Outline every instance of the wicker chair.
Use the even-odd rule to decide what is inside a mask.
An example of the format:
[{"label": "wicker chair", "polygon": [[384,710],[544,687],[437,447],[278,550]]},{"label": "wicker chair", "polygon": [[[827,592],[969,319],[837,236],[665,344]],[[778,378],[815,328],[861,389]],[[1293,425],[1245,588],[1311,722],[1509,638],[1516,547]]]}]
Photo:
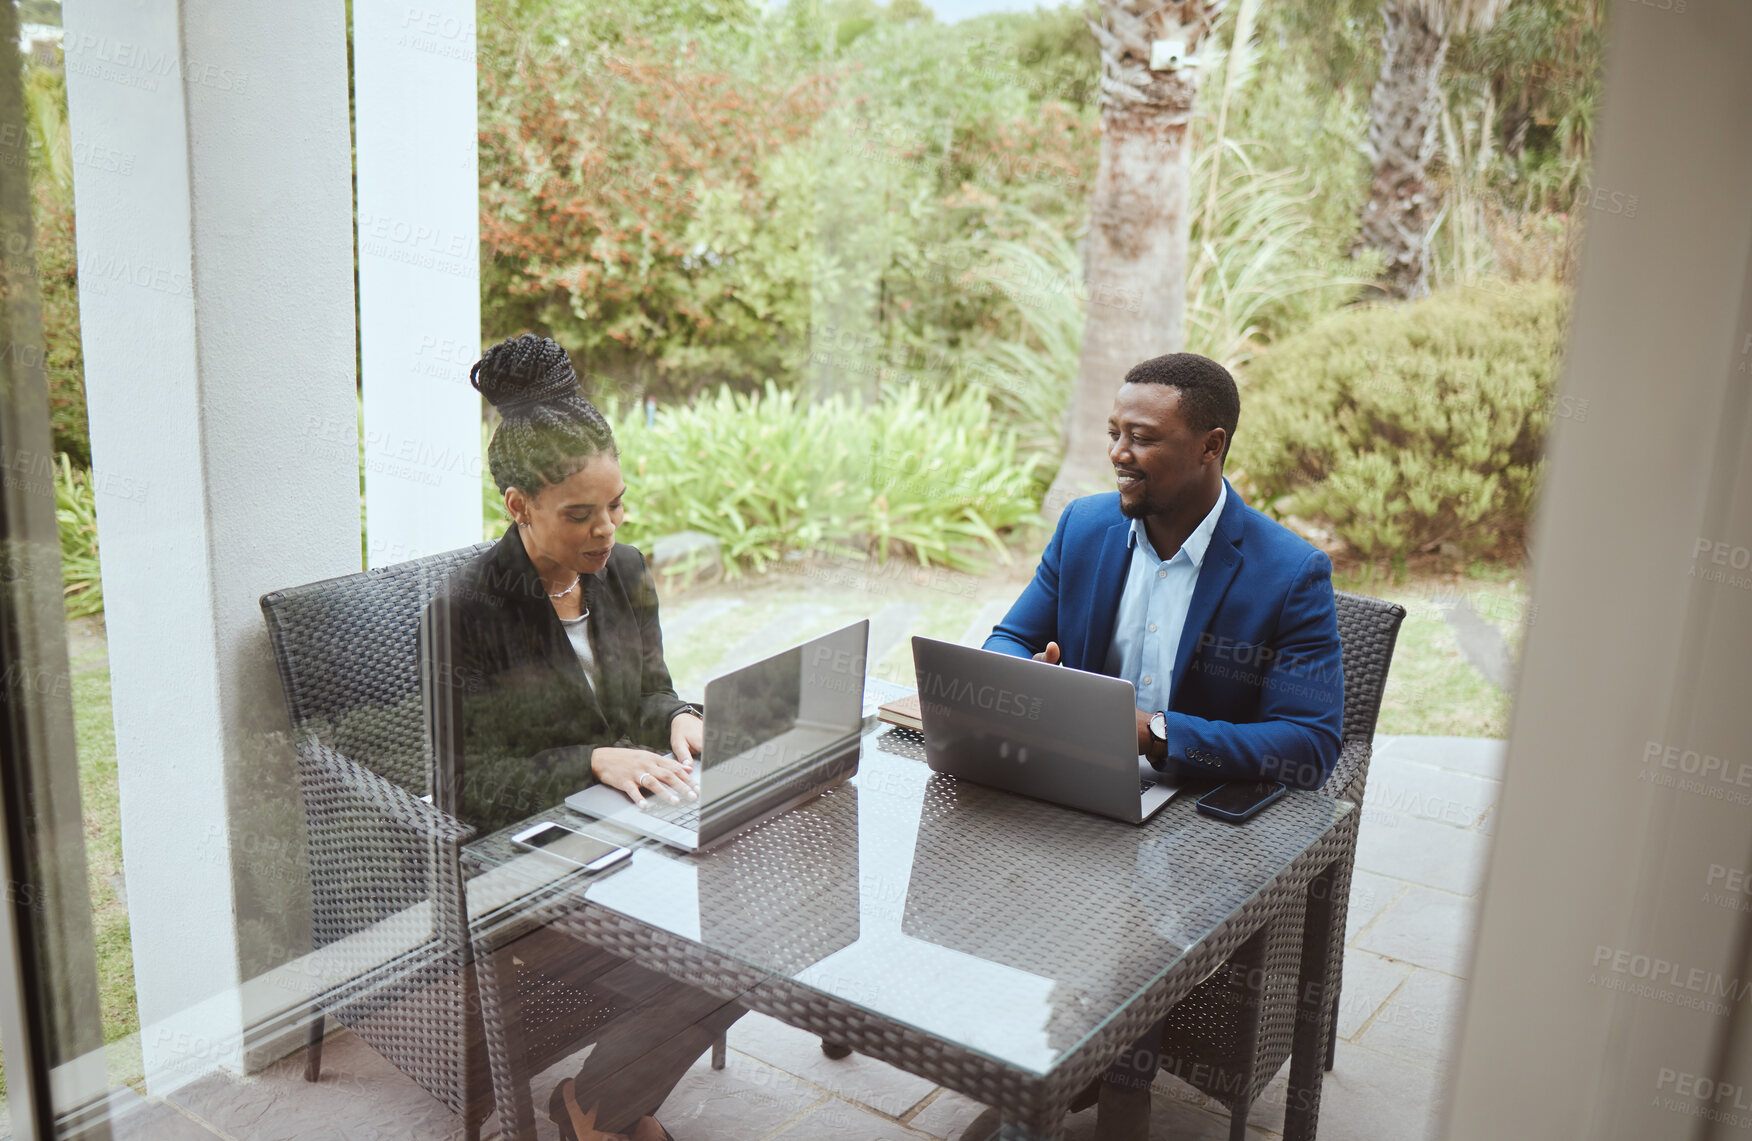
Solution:
[{"label": "wicker chair", "polygon": [[[459,1116],[471,1141],[495,1105],[470,940],[460,849],[473,831],[429,800],[434,774],[419,655],[419,624],[425,607],[449,573],[488,546],[482,545],[266,594],[261,600],[294,731],[308,828],[313,938],[325,983],[309,1029],[305,1080],[319,1079],[325,1016],[334,1016]],[[579,1049],[612,1014],[575,973],[589,970],[591,957],[556,932],[538,931],[516,947],[516,987],[530,996],[523,1004],[531,1074]]]},{"label": "wicker chair", "polygon": [[[1172,1008],[1163,1041],[1161,1068],[1179,1076],[1231,1110],[1231,1141],[1243,1139],[1250,1105],[1289,1057],[1297,1010],[1295,989],[1301,952],[1300,922],[1276,924],[1255,934],[1219,971]],[[1375,728],[1404,607],[1338,591],[1336,601],[1345,687],[1341,755],[1319,792],[1357,804],[1359,811],[1345,817],[1343,854],[1332,874],[1332,944],[1330,948],[1325,1069],[1332,1069],[1346,916],[1358,828]]]}]

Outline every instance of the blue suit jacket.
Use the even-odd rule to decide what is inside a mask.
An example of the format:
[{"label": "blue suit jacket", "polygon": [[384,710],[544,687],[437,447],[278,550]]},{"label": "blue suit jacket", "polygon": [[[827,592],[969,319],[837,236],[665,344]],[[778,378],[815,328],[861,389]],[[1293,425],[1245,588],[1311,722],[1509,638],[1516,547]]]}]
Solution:
[{"label": "blue suit jacket", "polygon": [[[1177,776],[1281,780],[1312,789],[1324,781],[1338,757],[1343,713],[1343,675],[1329,560],[1325,554],[1252,508],[1231,487],[1197,580],[1176,657],[1167,716],[1168,760],[1162,767]],[[1048,641],[1058,641],[1064,666],[1104,674],[1131,553],[1126,542],[1131,521],[1121,514],[1117,492],[1074,500],[1062,514],[1033,579],[983,646],[1020,657],[1041,652]]]}]

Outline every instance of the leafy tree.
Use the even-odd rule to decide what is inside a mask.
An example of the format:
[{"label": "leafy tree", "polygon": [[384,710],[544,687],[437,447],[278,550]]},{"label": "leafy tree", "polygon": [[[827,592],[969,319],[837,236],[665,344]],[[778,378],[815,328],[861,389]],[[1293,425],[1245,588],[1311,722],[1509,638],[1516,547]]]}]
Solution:
[{"label": "leafy tree", "polygon": [[482,69],[480,152],[482,186],[483,320],[489,337],[538,328],[565,341],[581,365],[638,389],[677,392],[712,376],[746,383],[784,372],[796,351],[796,290],[808,282],[749,279],[748,248],[714,246],[694,230],[701,217],[739,213],[744,220],[771,219],[786,188],[784,174],[769,180],[786,146],[807,136],[831,89],[824,75],[769,78],[720,58],[719,45],[632,39],[573,48],[567,43],[520,45],[510,68]]},{"label": "leafy tree", "polygon": [[1457,37],[1449,55],[1447,86],[1455,96],[1488,99],[1498,111],[1497,152],[1504,158],[1503,183],[1524,210],[1569,210],[1592,151],[1591,143],[1600,90],[1605,37],[1603,0],[1517,0],[1486,31]]},{"label": "leafy tree", "polygon": [[35,263],[41,300],[53,448],[68,453],[77,465],[91,466],[79,318],[73,198],[73,163],[67,117],[64,73],[60,69],[26,61],[24,80],[34,209]]},{"label": "leafy tree", "polygon": [[[1101,51],[1101,136],[1084,275],[1089,297],[1078,375],[1068,418],[1065,460],[1048,495],[1048,503],[1060,505],[1089,488],[1108,485],[1105,426],[1114,387],[1129,368],[1140,360],[1180,349],[1184,342],[1189,204],[1187,131],[1199,85],[1198,51],[1208,40],[1223,0],[1101,0],[1099,18],[1089,24]],[[1154,58],[1171,43],[1179,59]]]},{"label": "leafy tree", "polygon": [[1358,245],[1378,251],[1383,256],[1379,282],[1391,297],[1421,297],[1428,292],[1428,243],[1434,212],[1425,172],[1435,151],[1437,120],[1442,103],[1440,81],[1452,35],[1458,29],[1488,27],[1510,0],[1382,0],[1383,30],[1381,71],[1373,91],[1367,147],[1373,166],[1369,198],[1363,209]]}]

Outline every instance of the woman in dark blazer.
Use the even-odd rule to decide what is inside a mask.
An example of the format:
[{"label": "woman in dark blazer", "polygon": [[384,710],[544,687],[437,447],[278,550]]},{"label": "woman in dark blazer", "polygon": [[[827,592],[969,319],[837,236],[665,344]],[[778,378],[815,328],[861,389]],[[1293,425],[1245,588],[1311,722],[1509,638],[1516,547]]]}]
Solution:
[{"label": "woman in dark blazer", "polygon": [[[676,695],[664,660],[654,581],[639,551],[613,541],[624,516],[624,486],[610,425],[581,394],[566,352],[553,341],[527,334],[493,346],[473,368],[470,379],[503,418],[488,447],[489,466],[514,524],[495,546],[457,571],[433,598],[422,633],[433,704],[436,802],[485,834],[515,823],[596,782],[612,785],[642,805],[652,795],[672,803],[696,797],[692,772],[703,739],[700,713]],[[622,1013],[607,1027],[579,1075],[556,1088],[549,1108],[563,1135],[583,1141],[629,1133],[633,1141],[660,1141],[668,1135],[651,1115],[689,1066],[744,1009],[607,956],[604,982]],[[662,995],[659,1001],[627,1001],[638,993]]]}]

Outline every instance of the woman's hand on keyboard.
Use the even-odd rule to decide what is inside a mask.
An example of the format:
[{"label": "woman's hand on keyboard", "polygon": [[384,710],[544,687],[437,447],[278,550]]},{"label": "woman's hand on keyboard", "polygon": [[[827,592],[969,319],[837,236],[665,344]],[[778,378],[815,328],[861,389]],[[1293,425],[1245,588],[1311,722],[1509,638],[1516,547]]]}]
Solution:
[{"label": "woman's hand on keyboard", "polygon": [[645,808],[647,795],[659,796],[672,805],[697,798],[689,779],[689,766],[674,758],[661,756],[643,749],[616,747],[598,747],[592,751],[591,769],[601,783],[622,790],[638,807]]},{"label": "woman's hand on keyboard", "polygon": [[694,759],[703,750],[703,721],[697,714],[684,711],[673,717],[670,723],[671,750],[674,756],[691,774]]}]

